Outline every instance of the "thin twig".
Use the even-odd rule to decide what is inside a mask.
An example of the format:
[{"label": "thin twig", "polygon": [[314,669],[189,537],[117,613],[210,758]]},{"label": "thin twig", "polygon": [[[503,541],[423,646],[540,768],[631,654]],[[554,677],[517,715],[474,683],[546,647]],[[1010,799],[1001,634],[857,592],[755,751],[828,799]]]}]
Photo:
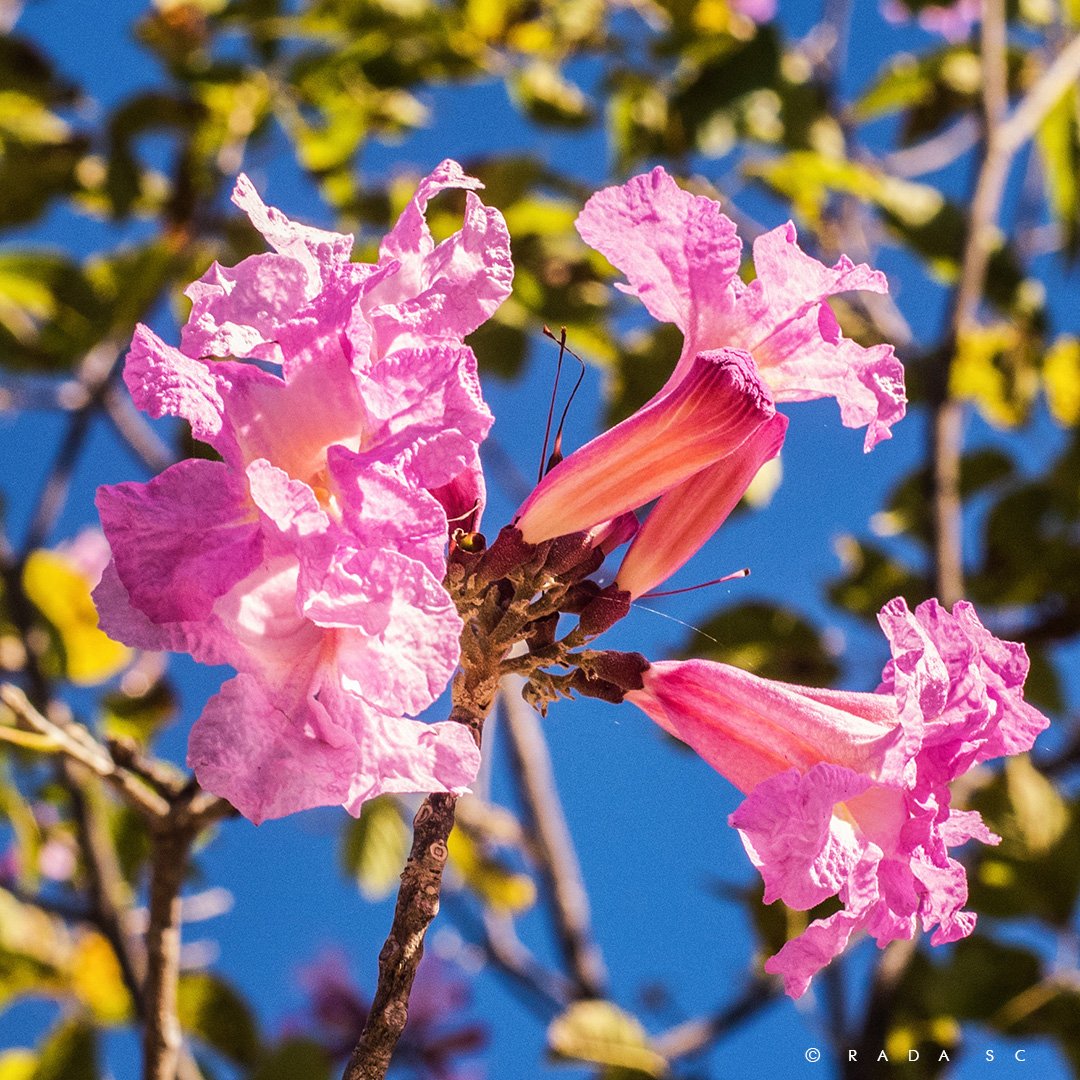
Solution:
[{"label": "thin twig", "polygon": [[376,993],[363,1031],[346,1067],[343,1080],[382,1080],[386,1075],[393,1052],[408,1020],[408,999],[422,954],[425,933],[438,911],[441,880],[448,854],[447,841],[453,825],[456,796],[446,793],[433,793],[426,798],[414,818],[412,847],[402,876],[391,930],[379,956],[379,975]]},{"label": "thin twig", "polygon": [[114,384],[110,384],[103,393],[102,402],[104,412],[117,433],[150,470],[156,473],[163,471],[178,460],[177,456],[133,405],[130,395]]},{"label": "thin twig", "polygon": [[780,996],[780,987],[777,980],[762,978],[751,983],[735,1001],[711,1016],[692,1020],[680,1024],[657,1036],[651,1040],[652,1047],[668,1061],[691,1056],[703,1052],[741,1023],[747,1020]]},{"label": "thin twig", "polygon": [[34,707],[24,692],[12,684],[2,684],[0,688],[0,699],[20,719],[35,731],[52,741],[56,749],[95,774],[119,791],[130,805],[149,818],[162,817],[169,812],[169,804],[159,793],[148,787],[130,771],[117,765],[106,748],[95,740],[86,729],[74,723],[66,724],[56,723]]},{"label": "thin twig", "polygon": [[931,387],[931,438],[935,572],[938,597],[948,607],[964,596],[962,513],[960,476],[963,441],[963,408],[949,393],[951,362],[960,336],[975,319],[984,290],[991,252],[997,243],[997,218],[1013,153],[998,137],[1007,104],[1006,30],[1004,0],[986,0],[981,27],[981,51],[983,71],[983,101],[984,149],[972,198],[959,277],[946,342]]},{"label": "thin twig", "polygon": [[991,255],[998,242],[998,218],[1005,187],[1015,154],[1035,132],[1041,122],[1080,74],[1080,34],[1062,50],[1009,116],[1006,51],[1007,41],[1004,0],[988,0],[984,7],[981,36],[985,146],[973,194],[960,272],[948,334],[938,371],[931,385],[934,543],[938,598],[950,605],[964,595],[960,475],[963,416],[962,406],[949,396],[949,372],[959,336],[975,321],[984,292]]},{"label": "thin twig", "polygon": [[580,997],[605,997],[606,972],[602,957],[592,938],[588,898],[574,847],[560,802],[542,729],[535,714],[521,698],[522,679],[508,676],[503,683],[501,698],[508,731],[511,754],[527,815],[541,859],[540,868],[553,902],[553,915],[560,945]]},{"label": "thin twig", "polygon": [[[448,857],[447,842],[454,823],[456,795],[439,792],[427,796],[414,818],[412,847],[402,875],[392,925],[379,957],[379,973],[375,995],[363,1030],[345,1068],[344,1080],[384,1080],[395,1048],[407,1023],[409,996],[422,955],[425,935],[439,909],[442,874]],[[463,649],[476,661],[459,671],[453,682],[451,719],[467,727],[479,747],[484,723],[497,691],[503,651],[488,635],[485,649],[467,638],[463,639]]]},{"label": "thin twig", "polygon": [[46,541],[65,506],[79,455],[89,433],[92,422],[116,370],[126,341],[109,336],[88,352],[81,365],[79,380],[87,396],[72,413],[49,475],[39,496],[20,551],[20,566],[30,552]]},{"label": "thin twig", "polygon": [[891,152],[882,161],[886,173],[903,178],[917,177],[946,168],[976,146],[981,136],[981,126],[974,116],[966,114],[941,132],[914,145]]},{"label": "thin twig", "polygon": [[999,129],[998,140],[1011,153],[1015,153],[1033,136],[1042,122],[1058,102],[1064,93],[1072,87],[1080,76],[1080,34],[1078,34],[1058,54]]}]

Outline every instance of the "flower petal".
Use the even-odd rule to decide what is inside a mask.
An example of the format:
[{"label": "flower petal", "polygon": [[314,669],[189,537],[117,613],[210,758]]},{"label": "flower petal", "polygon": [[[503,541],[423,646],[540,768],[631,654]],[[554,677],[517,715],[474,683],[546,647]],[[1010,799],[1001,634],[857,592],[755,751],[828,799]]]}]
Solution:
[{"label": "flower petal", "polygon": [[175,464],[146,484],[126,483],[98,488],[96,503],[113,553],[114,565],[132,603],[155,622],[181,622],[207,617],[216,600],[261,562],[263,549],[261,533],[242,478],[222,463],[191,459]]},{"label": "flower petal", "polygon": [[787,995],[797,999],[806,991],[813,976],[844,951],[852,934],[864,924],[866,916],[841,909],[824,920],[815,920],[801,935],[790,941],[775,955],[766,960],[764,967],[767,972],[782,976]]},{"label": "flower petal", "polygon": [[156,419],[166,415],[178,415],[188,421],[196,438],[214,445],[222,428],[224,405],[216,379],[204,362],[191,358],[164,342],[146,326],[140,323],[136,326],[130,351],[125,363],[124,379],[136,405]]},{"label": "flower petal", "polygon": [[489,317],[510,293],[513,271],[508,234],[501,213],[486,206],[469,190],[462,228],[436,247],[424,217],[429,200],[441,191],[453,188],[477,189],[483,184],[464,173],[456,162],[447,160],[420,183],[414,196],[380,247],[380,266],[395,264],[395,268],[364,293],[363,305],[374,325],[380,353],[438,338],[463,339]]},{"label": "flower petal", "polygon": [[334,745],[318,734],[312,713],[319,711],[318,703],[302,695],[291,701],[287,696],[272,693],[263,681],[245,673],[227,681],[209,702],[190,733],[187,761],[203,787],[230,802],[255,824],[313,806],[341,804],[346,798],[358,766],[359,748],[346,742]]},{"label": "flower petal", "polygon": [[756,786],[728,820],[738,830],[752,862],[760,871],[765,884],[764,903],[770,903],[777,899],[798,910],[807,910],[843,889],[864,852],[866,845],[851,822],[833,814],[835,804],[864,792],[872,783],[866,776],[836,765],[821,763],[802,774],[796,768],[774,775]]},{"label": "flower petal", "polygon": [[345,688],[384,714],[419,714],[443,692],[457,665],[462,624],[450,596],[425,566],[396,552],[355,553],[339,550],[325,567],[321,577],[312,576],[313,585],[303,602],[305,616],[320,627],[338,628],[337,653]]},{"label": "flower petal", "polygon": [[436,488],[451,482],[474,463],[477,445],[485,438],[494,420],[481,395],[475,357],[468,346],[445,343],[418,348],[405,348],[376,360],[362,371],[362,395],[372,428],[368,445],[377,446],[383,461],[397,460],[421,488]]},{"label": "flower petal", "polygon": [[607,188],[590,197],[577,220],[577,228],[584,241],[597,250],[626,275],[629,283],[623,290],[639,297],[655,319],[676,324],[687,336],[686,356],[707,348],[736,344],[717,338],[707,342],[700,336],[698,325],[709,308],[729,309],[734,298],[730,287],[739,273],[741,246],[734,223],[721,212],[717,201],[683,192],[661,166],[648,174],[637,176],[620,187]]}]

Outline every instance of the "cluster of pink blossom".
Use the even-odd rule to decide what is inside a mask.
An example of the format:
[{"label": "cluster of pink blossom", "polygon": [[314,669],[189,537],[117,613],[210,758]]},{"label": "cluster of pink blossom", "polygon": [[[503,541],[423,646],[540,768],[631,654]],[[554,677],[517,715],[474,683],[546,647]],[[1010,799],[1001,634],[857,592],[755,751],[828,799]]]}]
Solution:
[{"label": "cluster of pink blossom", "polygon": [[[492,421],[479,394],[473,356],[462,340],[507,296],[512,272],[505,226],[470,191],[462,230],[436,247],[423,220],[427,199],[445,187],[476,187],[449,161],[424,181],[372,266],[349,262],[349,238],[298,226],[264,206],[242,177],[234,197],[276,250],[229,269],[215,266],[188,291],[194,305],[178,351],[140,326],[124,375],[138,403],[152,415],[181,414],[224,460],[182,462],[149,483],[102,488],[98,501],[114,559],[97,592],[104,627],[130,645],[181,650],[239,671],[208,705],[192,733],[189,756],[201,782],[256,820],[314,805],[342,803],[352,812],[378,791],[461,790],[477,771],[477,750],[464,726],[411,720],[442,691],[457,665],[462,624],[444,585],[448,517],[474,529],[484,492],[476,450]],[[859,929],[883,943],[936,927],[935,944],[971,933],[965,873],[948,849],[972,838],[997,842],[975,813],[951,809],[949,783],[978,762],[1028,749],[1048,721],[1022,700],[1028,665],[1023,647],[993,638],[966,603],[949,613],[931,600],[913,612],[897,598],[879,616],[894,655],[875,694],[777,684],[716,662],[642,662],[616,690],[689,745],[747,795],[731,819],[766,884],[765,898],[805,910],[836,894],[843,909],[811,926],[767,963],[795,997]],[[626,606],[681,568],[728,516],[763,463],[778,454],[788,425],[774,403],[834,397],[846,427],[866,427],[865,450],[886,439],[906,408],[902,368],[889,345],[863,347],[843,336],[827,299],[850,290],[886,291],[883,275],[843,258],[830,269],[803,252],[789,223],[753,243],[754,281],[744,284],[736,228],[713,200],[689,194],[658,169],[593,196],[578,218],[579,233],[626,275],[624,289],[685,337],[671,376],[653,400],[551,469],[521,506],[511,534],[528,549],[575,534],[571,549],[601,556],[631,541],[607,593]],[[656,500],[640,526],[634,511]],[[281,377],[250,361],[281,365]]]},{"label": "cluster of pink blossom", "polygon": [[139,326],[123,374],[136,403],[153,416],[181,415],[223,460],[183,460],[146,484],[127,483],[100,489],[97,503],[114,558],[95,595],[107,633],[136,647],[187,651],[203,663],[230,664],[238,672],[206,706],[191,735],[188,758],[202,784],[257,821],[317,805],[343,804],[352,812],[377,793],[465,789],[480,762],[472,737],[461,725],[412,720],[442,693],[458,662],[461,621],[442,583],[449,517],[478,508],[484,497],[477,450],[492,421],[480,393],[473,353],[462,341],[508,296],[513,275],[503,218],[469,191],[462,230],[436,246],[425,221],[426,203],[442,189],[479,187],[449,160],[427,177],[381,246],[377,264],[350,262],[352,238],[295,224],[264,204],[243,175],[232,197],[275,250],[227,268],[216,264],[187,291],[194,304],[178,350]]}]

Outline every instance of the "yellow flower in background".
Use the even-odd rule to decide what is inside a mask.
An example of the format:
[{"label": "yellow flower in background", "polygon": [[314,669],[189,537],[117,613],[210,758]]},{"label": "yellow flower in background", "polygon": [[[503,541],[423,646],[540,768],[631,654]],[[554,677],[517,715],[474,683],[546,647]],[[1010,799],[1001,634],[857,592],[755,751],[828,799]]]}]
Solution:
[{"label": "yellow flower in background", "polygon": [[64,673],[71,682],[83,686],[93,686],[105,681],[123,669],[131,659],[131,650],[107,637],[99,628],[97,612],[90,594],[97,583],[108,556],[108,548],[100,531],[90,529],[82,532],[71,542],[54,549],[37,549],[29,555],[24,568],[23,583],[26,594],[57,632],[64,653]]}]

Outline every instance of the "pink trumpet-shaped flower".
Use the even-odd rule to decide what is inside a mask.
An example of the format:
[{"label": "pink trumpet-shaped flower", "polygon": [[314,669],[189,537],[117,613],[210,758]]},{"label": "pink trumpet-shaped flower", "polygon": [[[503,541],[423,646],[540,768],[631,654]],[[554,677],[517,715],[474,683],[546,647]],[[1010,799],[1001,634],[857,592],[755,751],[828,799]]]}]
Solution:
[{"label": "pink trumpet-shaped flower", "polygon": [[684,378],[664,396],[655,398],[636,413],[567,457],[548,473],[521,507],[517,524],[525,540],[531,543],[601,525],[666,493],[712,465],[738,453],[747,440],[776,414],[770,396],[757,377],[751,357],[737,350],[720,349],[696,355]]},{"label": "pink trumpet-shaped flower", "polygon": [[843,950],[854,931],[866,930],[882,945],[935,927],[933,945],[971,934],[976,915],[962,910],[968,894],[964,868],[947,851],[971,838],[997,843],[976,812],[951,810],[949,783],[979,762],[1028,750],[1049,721],[1022,698],[1029,663],[1022,645],[998,640],[983,627],[969,603],[958,603],[951,614],[932,599],[911,612],[901,598],[888,603],[878,617],[893,652],[877,693],[833,691],[771,682],[723,664],[701,661],[657,663],[644,672],[644,688],[625,695],[671,734],[685,742],[748,796],[730,818],[765,883],[764,902],[778,900],[803,911],[836,894],[844,908],[815,923],[766,962],[766,970],[783,976],[789,996],[801,996],[813,975]]},{"label": "pink trumpet-shaped flower", "polygon": [[905,414],[903,370],[890,345],[864,348],[843,337],[826,298],[852,290],[888,291],[884,275],[842,257],[831,269],[803,253],[791,222],[757,237],[752,248],[757,279],[747,286],[738,275],[742,248],[733,223],[714,200],[684,192],[660,166],[650,173],[634,177],[624,185],[601,190],[590,199],[576,221],[580,235],[626,275],[627,284],[618,287],[639,297],[655,319],[675,324],[684,334],[684,347],[668,387],[678,383],[701,351],[726,347],[750,353],[777,403],[836,397],[845,427],[866,426],[865,450],[890,436],[889,428]]},{"label": "pink trumpet-shaped flower", "polygon": [[[238,672],[208,704],[190,736],[189,760],[202,784],[257,821],[317,805],[341,803],[352,813],[378,792],[463,790],[475,776],[480,757],[469,733],[457,723],[425,724],[413,719],[442,693],[457,664],[461,621],[441,581],[446,567],[447,510],[478,513],[484,496],[476,452],[492,421],[479,390],[474,355],[461,340],[505,298],[511,285],[508,239],[501,217],[469,194],[463,229],[436,247],[422,216],[429,198],[443,188],[479,186],[448,161],[422,183],[372,266],[347,262],[352,239],[294,224],[261,201],[244,176],[233,195],[276,250],[227,269],[216,265],[188,291],[194,305],[180,351],[138,326],[124,372],[135,402],[152,416],[181,415],[223,460],[182,460],[148,483],[101,487],[97,502],[114,557],[95,594],[104,630],[134,647],[187,651],[201,662],[232,665]],[[256,358],[281,364],[281,375],[236,360],[205,359],[205,354]]]}]

